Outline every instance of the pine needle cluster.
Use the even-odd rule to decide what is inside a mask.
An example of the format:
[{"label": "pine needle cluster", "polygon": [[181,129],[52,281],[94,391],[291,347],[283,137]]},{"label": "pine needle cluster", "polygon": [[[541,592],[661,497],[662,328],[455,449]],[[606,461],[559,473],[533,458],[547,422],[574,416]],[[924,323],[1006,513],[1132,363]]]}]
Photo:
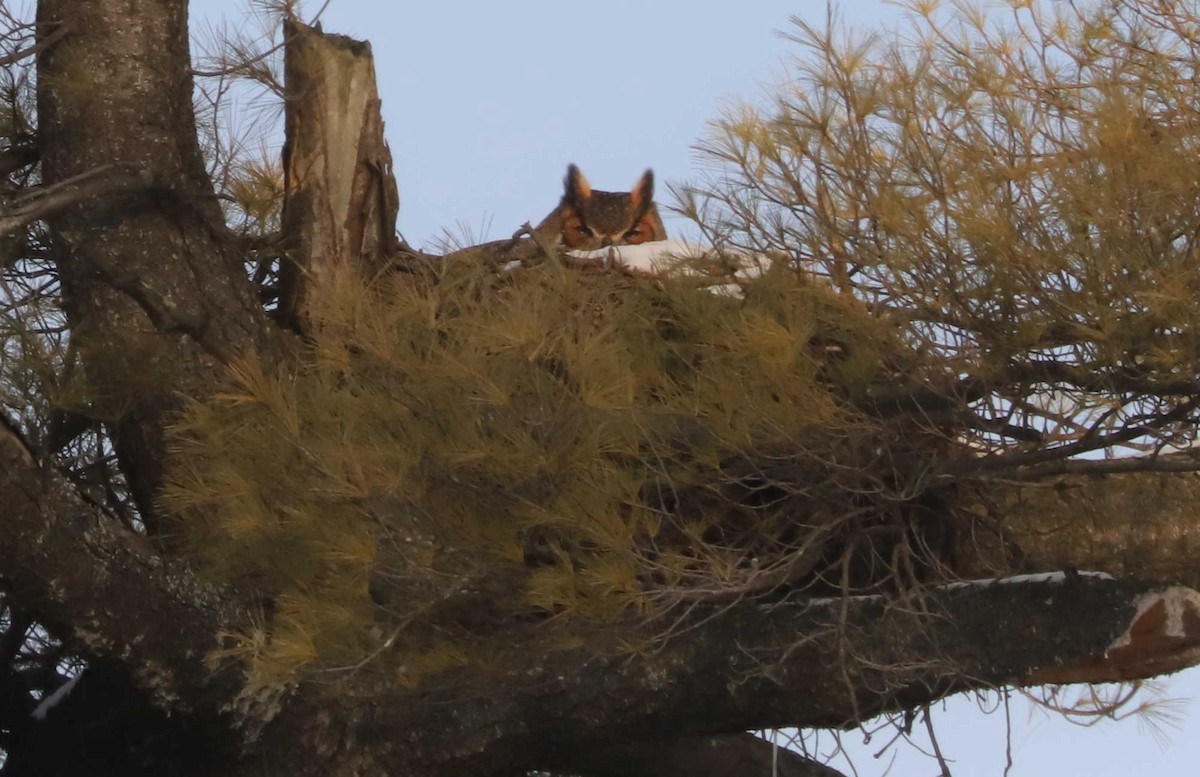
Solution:
[{"label": "pine needle cluster", "polygon": [[428,633],[480,635],[525,619],[559,615],[600,623],[634,613],[652,618],[677,603],[777,591],[786,586],[840,585],[846,572],[832,539],[910,499],[921,468],[912,431],[870,416],[860,401],[900,352],[892,325],[868,314],[862,305],[781,266],[745,283],[741,297],[705,292],[681,273],[655,279],[548,265],[501,274],[467,261],[447,261],[433,277],[387,276],[365,281],[349,270],[313,294],[311,351],[304,363],[269,372],[253,361],[240,362],[221,391],[192,403],[175,431],[176,453],[166,499],[170,508],[190,515],[192,544],[214,576],[276,596],[268,658],[282,667],[354,661],[402,626],[412,646]]},{"label": "pine needle cluster", "polygon": [[1200,78],[1200,18],[1193,3],[1170,0],[1067,3],[1014,0],[989,6],[912,0],[906,28],[889,35],[846,32],[832,13],[824,27],[796,20],[792,38],[799,48],[791,78],[765,105],[743,105],[717,123],[701,150],[718,168],[710,184],[685,191],[684,208],[720,240],[755,251],[786,251],[841,290],[893,311],[914,348],[938,353],[945,368],[962,379],[950,395],[977,416],[963,430],[997,467],[1043,464],[1056,457],[1126,448],[1121,454],[1187,448],[1193,414],[1200,349],[1200,253],[1200,106],[1195,99]]}]

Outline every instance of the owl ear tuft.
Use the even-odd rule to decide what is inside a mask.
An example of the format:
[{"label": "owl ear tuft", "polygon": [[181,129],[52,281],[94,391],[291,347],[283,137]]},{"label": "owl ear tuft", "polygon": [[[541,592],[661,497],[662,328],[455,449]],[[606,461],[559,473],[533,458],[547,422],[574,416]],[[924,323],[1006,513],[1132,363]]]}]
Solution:
[{"label": "owl ear tuft", "polygon": [[570,163],[564,181],[564,198],[568,203],[580,204],[591,198],[592,190],[588,181],[576,165]]},{"label": "owl ear tuft", "polygon": [[651,169],[647,169],[638,180],[635,184],[631,192],[631,200],[635,209],[647,206],[653,200],[654,176]]}]

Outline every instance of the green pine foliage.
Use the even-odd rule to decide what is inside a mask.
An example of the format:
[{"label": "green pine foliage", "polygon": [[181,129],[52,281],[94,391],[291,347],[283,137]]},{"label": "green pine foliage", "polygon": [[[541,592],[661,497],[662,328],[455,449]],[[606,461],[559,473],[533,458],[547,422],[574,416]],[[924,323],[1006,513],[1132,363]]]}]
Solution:
[{"label": "green pine foliage", "polygon": [[[399,274],[364,281],[348,271],[313,293],[313,338],[307,360],[269,371],[250,359],[239,364],[222,391],[192,402],[177,428],[168,506],[191,517],[189,538],[207,568],[216,578],[279,595],[274,620],[244,642],[261,662],[286,670],[306,664],[352,663],[370,653],[402,623],[409,646],[428,664],[430,634],[480,634],[480,619],[495,627],[538,614],[606,621],[630,612],[650,613],[722,585],[757,593],[787,583],[798,547],[818,552],[842,512],[829,509],[866,478],[854,463],[879,456],[880,427],[848,400],[879,380],[897,343],[892,326],[868,314],[861,304],[780,267],[744,284],[741,296],[706,292],[688,270],[655,279],[545,265],[503,274],[463,261],[449,262],[428,279]],[[809,506],[810,528],[794,516],[798,501]]]},{"label": "green pine foliage", "polygon": [[[760,250],[791,252],[840,290],[892,311],[914,349],[937,354],[944,371],[962,378],[948,398],[970,397],[976,419],[963,432],[977,449],[1015,464],[1033,441],[1078,453],[1123,445],[1123,455],[1190,446],[1192,431],[1161,420],[1187,416],[1199,363],[1200,231],[1200,106],[1196,99],[1200,45],[1195,4],[1175,0],[1069,3],[1010,0],[992,5],[906,0],[909,13],[902,29],[871,34],[845,30],[832,10],[824,27],[793,19],[798,52],[789,79],[767,103],[741,105],[719,120],[700,149],[717,167],[711,183],[683,191],[683,209],[725,243]],[[1026,463],[1047,460],[1034,451]]]}]

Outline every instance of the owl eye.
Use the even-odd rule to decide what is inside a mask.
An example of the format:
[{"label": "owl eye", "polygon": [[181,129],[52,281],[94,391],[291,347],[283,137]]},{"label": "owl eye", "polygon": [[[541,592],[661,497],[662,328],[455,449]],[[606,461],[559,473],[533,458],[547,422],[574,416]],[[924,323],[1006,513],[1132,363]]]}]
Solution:
[{"label": "owl eye", "polygon": [[637,244],[646,241],[647,237],[646,231],[639,225],[637,225],[625,232],[623,236],[626,243],[631,244]]},{"label": "owl eye", "polygon": [[584,222],[576,217],[568,219],[563,225],[562,230],[562,239],[566,247],[573,249],[583,248],[592,238],[594,234],[593,230],[587,226]]}]

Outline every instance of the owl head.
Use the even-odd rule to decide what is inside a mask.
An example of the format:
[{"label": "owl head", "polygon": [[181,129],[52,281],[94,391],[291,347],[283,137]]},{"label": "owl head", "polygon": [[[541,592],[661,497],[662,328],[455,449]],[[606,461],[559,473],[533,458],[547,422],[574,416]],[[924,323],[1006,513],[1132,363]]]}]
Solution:
[{"label": "owl head", "polygon": [[610,246],[631,245],[666,239],[666,232],[653,199],[653,172],[647,168],[630,192],[612,192],[593,190],[577,166],[570,164],[564,182],[564,195],[559,207],[561,214],[562,243],[566,248],[576,250],[591,250]]}]

